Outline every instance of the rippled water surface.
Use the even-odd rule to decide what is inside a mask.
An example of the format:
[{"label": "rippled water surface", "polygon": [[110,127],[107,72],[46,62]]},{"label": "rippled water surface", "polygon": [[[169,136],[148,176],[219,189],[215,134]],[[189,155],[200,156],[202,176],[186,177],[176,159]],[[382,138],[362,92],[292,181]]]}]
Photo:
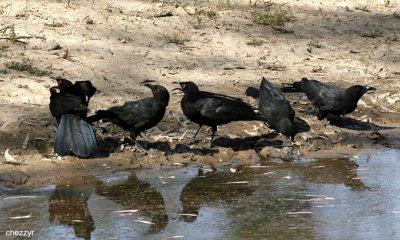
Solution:
[{"label": "rippled water surface", "polygon": [[[199,166],[175,167],[119,173],[108,176],[95,176],[77,180],[67,185],[49,186],[32,190],[0,188],[0,239],[28,239],[12,237],[9,230],[35,231],[30,239],[400,239],[400,150],[388,150],[368,155],[352,156],[342,159],[299,160],[299,162],[280,164],[267,163],[260,167],[239,168],[234,174],[227,168],[219,166],[213,172],[209,167],[199,172]],[[133,210],[126,213],[117,212],[122,210]]]}]

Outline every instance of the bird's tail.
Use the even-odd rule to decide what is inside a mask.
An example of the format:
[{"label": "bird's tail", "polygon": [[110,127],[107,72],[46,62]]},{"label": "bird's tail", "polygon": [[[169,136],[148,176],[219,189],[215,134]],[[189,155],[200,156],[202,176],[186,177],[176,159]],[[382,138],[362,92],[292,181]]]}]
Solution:
[{"label": "bird's tail", "polygon": [[93,123],[103,119],[112,119],[117,117],[116,114],[110,111],[106,110],[98,110],[95,115],[89,116],[87,119],[87,120],[89,123]]},{"label": "bird's tail", "polygon": [[54,151],[60,156],[68,155],[72,153],[76,156],[83,157],[88,157],[97,150],[97,142],[96,137],[91,125],[87,122],[78,116],[70,114],[63,114],[57,130],[54,147]]}]

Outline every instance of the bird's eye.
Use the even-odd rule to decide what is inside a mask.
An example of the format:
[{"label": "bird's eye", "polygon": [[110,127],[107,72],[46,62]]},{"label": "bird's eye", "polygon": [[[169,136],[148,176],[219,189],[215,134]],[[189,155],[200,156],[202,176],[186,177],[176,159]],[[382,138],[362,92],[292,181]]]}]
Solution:
[{"label": "bird's eye", "polygon": [[182,88],[185,89],[186,88],[186,84],[182,84]]}]

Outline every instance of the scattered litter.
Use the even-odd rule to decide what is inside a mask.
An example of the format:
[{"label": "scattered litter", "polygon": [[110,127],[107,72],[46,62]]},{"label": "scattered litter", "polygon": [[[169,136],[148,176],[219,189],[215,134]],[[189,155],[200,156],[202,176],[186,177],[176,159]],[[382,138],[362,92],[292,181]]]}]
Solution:
[{"label": "scattered litter", "polygon": [[229,168],[230,172],[235,173],[237,172],[237,169],[233,168]]},{"label": "scattered litter", "polygon": [[276,174],[275,173],[274,171],[272,171],[264,173],[264,175]]},{"label": "scattered litter", "polygon": [[163,240],[171,239],[184,238],[184,235],[177,235],[175,236],[163,238]]},{"label": "scattered litter", "polygon": [[266,166],[256,165],[252,165],[254,166],[250,166],[250,168],[269,168],[272,166]]},{"label": "scattered litter", "polygon": [[173,179],[176,177],[174,176],[170,176],[164,177],[161,176],[157,178],[164,179]]},{"label": "scattered litter", "polygon": [[22,149],[26,149],[29,141],[29,136],[30,138],[29,134],[27,134],[25,139],[22,145]]},{"label": "scattered litter", "polygon": [[331,197],[325,197],[325,200],[335,200],[335,198]]},{"label": "scattered litter", "polygon": [[116,213],[135,213],[139,211],[137,209],[133,209],[131,210],[125,210],[113,211]]},{"label": "scattered litter", "polygon": [[10,217],[7,219],[14,219],[12,220],[21,219],[26,219],[31,217],[33,215],[31,214],[27,215],[21,216]]},{"label": "scattered litter", "polygon": [[187,166],[185,164],[177,162],[173,162],[175,163],[172,163],[172,165],[179,166]]},{"label": "scattered litter", "polygon": [[353,158],[358,159],[360,159],[360,156],[356,155],[354,155]]},{"label": "scattered litter", "polygon": [[247,181],[236,181],[234,182],[228,182],[223,184],[246,184],[249,182]]},{"label": "scattered litter", "polygon": [[314,166],[311,168],[323,168],[327,166],[324,165],[320,165],[318,166]]},{"label": "scattered litter", "polygon": [[183,138],[184,138],[188,131],[188,128],[180,137],[178,140],[179,143]]},{"label": "scattered litter", "polygon": [[24,162],[20,161],[22,160],[17,160],[9,153],[9,149],[6,149],[5,153],[4,151],[5,163],[17,165],[19,165]]},{"label": "scattered litter", "polygon": [[142,220],[132,220],[134,221],[146,224],[155,224],[153,223],[148,221]]},{"label": "scattered litter", "polygon": [[291,179],[291,176],[284,176],[286,177],[282,177],[285,179]]},{"label": "scattered litter", "polygon": [[72,222],[76,222],[81,223],[84,221],[80,220],[71,220]]},{"label": "scattered litter", "polygon": [[45,196],[38,196],[32,195],[30,196],[19,196],[5,197],[4,200],[17,199],[27,199],[40,198]]}]

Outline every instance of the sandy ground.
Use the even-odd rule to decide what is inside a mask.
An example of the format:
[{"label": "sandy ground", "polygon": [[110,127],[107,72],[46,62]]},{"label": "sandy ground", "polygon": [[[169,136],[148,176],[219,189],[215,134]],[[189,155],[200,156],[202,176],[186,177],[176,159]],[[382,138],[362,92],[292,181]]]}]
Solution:
[{"label": "sandy ground", "polygon": [[[0,97],[0,150],[2,155],[7,148],[17,160],[23,160],[23,165],[0,164],[0,183],[37,185],[61,181],[65,178],[90,174],[103,174],[124,169],[153,166],[157,164],[186,163],[193,161],[228,164],[239,163],[257,164],[275,159],[293,159],[303,156],[313,157],[352,154],[383,147],[399,148],[400,144],[400,68],[400,5],[394,1],[341,1],[337,0],[317,1],[312,0],[284,1],[250,1],[246,0],[216,1],[138,1],[132,0],[100,1],[53,0],[43,1],[0,1]],[[238,122],[219,127],[215,150],[207,150],[210,132],[205,127],[198,137],[201,141],[193,146],[186,145],[197,126],[187,122],[180,109],[180,94],[173,94],[164,120],[155,128],[145,133],[142,142],[150,147],[150,153],[144,156],[127,148],[121,150],[119,140],[129,134],[112,125],[102,124],[96,125],[101,151],[91,159],[79,159],[75,157],[56,158],[52,154],[56,125],[48,110],[49,87],[56,84],[49,76],[60,75],[73,80],[91,80],[98,89],[90,104],[91,112],[150,95],[148,89],[138,84],[145,80],[154,80],[171,90],[176,87],[174,81],[195,81],[202,89],[241,97],[255,106],[255,101],[243,95],[247,86],[258,86],[260,77],[265,76],[275,84],[290,83],[304,77],[313,78],[343,86],[366,84],[376,87],[377,91],[362,97],[358,109],[332,130],[310,113],[308,100],[302,94],[287,94],[303,126],[310,126],[294,138],[297,144],[294,148],[284,147],[285,139],[272,133],[259,122]],[[252,13],[266,9],[282,9],[290,14],[290,21],[278,28],[255,24],[252,20]],[[49,72],[48,76],[37,76],[33,73],[10,69],[5,65],[13,61],[24,61],[39,69]],[[155,17],[168,11],[173,16]],[[256,42],[262,45],[253,46],[248,42]],[[28,135],[27,148],[23,144]]]}]

